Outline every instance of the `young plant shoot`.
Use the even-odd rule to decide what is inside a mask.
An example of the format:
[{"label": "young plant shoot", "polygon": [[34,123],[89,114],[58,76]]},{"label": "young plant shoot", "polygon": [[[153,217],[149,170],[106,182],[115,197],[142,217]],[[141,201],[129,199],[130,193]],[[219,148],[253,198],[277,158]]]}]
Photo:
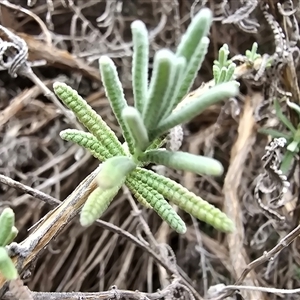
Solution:
[{"label": "young plant shoot", "polygon": [[[72,129],[63,130],[60,135],[64,140],[71,141],[89,150],[91,154],[102,162],[102,166],[97,177],[98,187],[90,195],[81,212],[80,221],[83,226],[89,226],[102,215],[118,192],[124,183],[137,200],[147,208],[151,208],[178,233],[185,233],[186,228],[185,224],[173,209],[168,202],[172,202],[186,212],[224,232],[231,232],[235,229],[233,222],[220,210],[174,181],[144,168],[149,163],[164,165],[171,168],[219,177],[223,172],[223,166],[215,159],[178,151],[171,151],[161,148],[166,141],[168,135],[173,128],[189,121],[202,112],[211,105],[237,95],[239,91],[238,84],[232,77],[235,65],[231,63],[227,64],[219,63],[221,74],[225,68],[225,75],[220,75],[215,85],[203,94],[191,100],[179,109],[175,109],[182,99],[190,90],[201,66],[207,52],[209,43],[208,35],[212,20],[212,12],[205,7],[195,16],[184,35],[175,53],[168,49],[162,49],[157,51],[154,56],[153,71],[148,85],[148,73],[149,45],[148,32],[145,25],[142,21],[134,21],[131,26],[133,42],[132,85],[134,100],[134,106],[129,106],[125,98],[123,88],[119,78],[115,64],[108,56],[102,56],[99,60],[100,71],[105,92],[126,142],[122,145],[114,133],[97,113],[78,94],[75,90],[63,83],[58,82],[54,83],[54,91],[67,107],[73,111],[77,118],[86,128],[90,132],[85,132]],[[223,56],[227,59],[225,48]]]},{"label": "young plant shoot", "polygon": [[10,208],[5,208],[2,212],[0,216],[0,273],[8,280],[13,280],[18,278],[18,272],[14,264],[9,256],[6,248],[5,247],[12,242],[18,233],[18,229],[14,226],[15,220],[15,216],[13,210]]}]

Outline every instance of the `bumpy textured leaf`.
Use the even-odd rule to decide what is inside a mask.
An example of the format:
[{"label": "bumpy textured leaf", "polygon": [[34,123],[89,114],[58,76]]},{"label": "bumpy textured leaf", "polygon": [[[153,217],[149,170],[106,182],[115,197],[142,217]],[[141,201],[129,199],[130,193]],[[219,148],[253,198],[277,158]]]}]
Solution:
[{"label": "bumpy textured leaf", "polygon": [[2,273],[6,280],[13,280],[18,278],[18,274],[17,270],[7,252],[5,248],[4,247],[0,247],[0,272]]},{"label": "bumpy textured leaf", "polygon": [[118,186],[108,190],[104,190],[98,187],[90,194],[87,200],[82,209],[80,216],[80,222],[82,226],[89,226],[95,221],[102,216],[102,215],[107,209],[111,202],[118,192],[121,187],[122,186]]},{"label": "bumpy textured leaf", "polygon": [[5,244],[7,240],[11,234],[12,229],[14,225],[15,219],[15,215],[12,209],[10,208],[5,208],[1,214],[0,217],[0,246],[6,246],[6,244]]},{"label": "bumpy textured leaf", "polygon": [[170,115],[173,109],[178,98],[178,96],[181,86],[182,81],[184,78],[185,71],[186,65],[186,59],[183,57],[176,57],[173,63],[173,68],[172,72],[174,72],[173,79],[171,83],[168,87],[168,90],[161,104],[159,105],[162,105],[161,114],[159,117],[159,120],[163,119]]},{"label": "bumpy textured leaf", "polygon": [[160,122],[154,132],[151,136],[158,136],[163,133],[176,126],[184,123],[189,121],[201,113],[210,106],[219,102],[227,98],[235,96],[238,94],[239,90],[237,82],[228,82],[226,83],[218,84],[207,91],[203,94],[189,102],[180,109],[175,111],[168,117]]},{"label": "bumpy textured leaf", "polygon": [[149,209],[153,209],[152,207],[143,196],[134,186],[135,185],[130,184],[130,178],[128,182],[128,178],[127,178],[125,183],[128,188],[132,194],[140,204],[142,204],[145,208]]},{"label": "bumpy textured leaf", "polygon": [[130,177],[136,179],[134,180],[140,181],[156,190],[159,193],[172,202],[180,208],[195,217],[209,224],[218,230],[226,232],[230,232],[234,231],[235,227],[233,222],[222,212],[217,208],[210,204],[206,201],[199,197],[171,179],[165,177],[157,174],[152,171],[139,168],[137,170],[130,174]]},{"label": "bumpy textured leaf", "polygon": [[194,54],[191,58],[185,69],[185,72],[183,76],[179,91],[178,91],[176,99],[174,102],[174,108],[183,98],[190,90],[198,73],[198,72],[201,67],[207,53],[209,45],[210,40],[206,36],[201,39],[201,40],[194,52]]},{"label": "bumpy textured leaf", "polygon": [[185,57],[188,63],[190,62],[191,58],[195,55],[195,51],[200,42],[202,38],[208,35],[209,31],[212,21],[212,13],[210,9],[204,8],[199,11],[192,20],[186,31],[182,37],[177,49],[176,55],[180,57],[181,56]]},{"label": "bumpy textured leaf", "polygon": [[[185,224],[182,220],[161,194],[159,194],[156,190],[149,186],[133,179],[129,177],[126,182],[127,186],[132,190],[134,196],[138,199],[139,195],[140,195],[150,204],[153,209],[163,220],[167,222],[169,226],[177,232],[182,234],[186,232],[186,228]],[[139,193],[135,193],[136,190]]]},{"label": "bumpy textured leaf", "polygon": [[147,130],[143,122],[142,116],[136,108],[132,107],[127,107],[123,110],[122,114],[125,122],[131,135],[134,142],[135,150],[139,151],[143,151],[146,150],[149,145],[149,142]]},{"label": "bumpy textured leaf", "polygon": [[127,107],[127,102],[124,95],[124,91],[121,83],[119,79],[116,67],[112,60],[107,56],[102,56],[99,60],[99,64],[101,75],[102,80],[105,90],[106,95],[110,102],[111,107],[121,129],[129,150],[132,155],[134,152],[134,145],[133,140],[129,132],[122,116],[123,109]]},{"label": "bumpy textured leaf", "polygon": [[122,184],[125,180],[127,175],[135,169],[136,165],[133,160],[129,157],[123,156],[116,156],[109,159],[102,164],[100,171],[96,178],[99,187],[104,190],[113,188]]},{"label": "bumpy textured leaf", "polygon": [[97,114],[77,92],[70,87],[64,83],[56,82],[53,85],[54,90],[57,95],[64,103],[67,107],[73,111],[79,121],[97,138],[99,142],[102,142],[109,139],[114,147],[110,149],[113,151],[113,155],[125,154],[121,144],[118,140],[114,132],[110,128],[103,120],[100,115]]},{"label": "bumpy textured leaf", "polygon": [[88,150],[93,156],[101,161],[104,161],[109,158],[113,157],[114,150],[114,145],[109,138],[103,139],[103,143],[100,143],[96,137],[90,133],[81,131],[74,129],[67,129],[60,132],[60,137],[65,140],[67,141],[71,141],[83,147]]},{"label": "bumpy textured leaf", "polygon": [[200,10],[192,20],[185,33],[182,37],[181,41],[178,46],[176,53],[176,57],[185,57],[187,64],[185,71],[184,76],[182,80],[179,92],[178,92],[174,107],[175,107],[188,92],[192,85],[202,64],[208,49],[209,41],[207,37],[213,18],[211,10],[206,8]]},{"label": "bumpy textured leaf", "polygon": [[150,150],[145,153],[143,159],[150,162],[161,165],[164,165],[171,168],[193,172],[200,175],[204,174],[208,175],[219,176],[223,174],[224,168],[220,162],[212,158],[198,155],[194,155],[186,152],[176,151],[169,151],[161,149],[155,150]]},{"label": "bumpy textured leaf", "polygon": [[167,91],[167,88],[171,79],[174,64],[175,54],[170,50],[162,49],[157,51],[154,57],[153,71],[151,79],[148,93],[143,112],[142,114],[144,123],[148,131],[156,127],[158,122],[158,119],[162,112],[162,108],[161,103]]},{"label": "bumpy textured leaf", "polygon": [[139,20],[135,20],[131,25],[133,45],[132,73],[132,82],[134,98],[134,105],[137,110],[141,113],[143,112],[144,100],[146,99],[148,87],[148,67],[149,47],[148,32],[146,27],[144,23]]}]

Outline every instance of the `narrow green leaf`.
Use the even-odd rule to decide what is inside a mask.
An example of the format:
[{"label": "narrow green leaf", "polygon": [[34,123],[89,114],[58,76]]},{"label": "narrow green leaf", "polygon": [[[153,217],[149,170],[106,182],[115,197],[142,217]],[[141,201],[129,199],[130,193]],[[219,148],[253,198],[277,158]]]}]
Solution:
[{"label": "narrow green leaf", "polygon": [[129,175],[129,178],[133,178],[137,181],[143,182],[145,184],[153,188],[165,198],[172,202],[180,208],[198,219],[203,221],[217,229],[224,232],[233,232],[235,229],[234,223],[222,212],[220,210],[198,196],[188,190],[181,185],[170,179],[152,172],[152,171],[139,168]]},{"label": "narrow green leaf", "polygon": [[147,151],[142,159],[146,161],[160,165],[164,165],[171,168],[193,172],[197,174],[203,175],[203,174],[215,176],[219,176],[223,174],[224,168],[220,162],[212,158],[198,155],[190,154],[191,153],[176,151],[178,152],[169,151],[161,149],[156,150],[151,150]]},{"label": "narrow green leaf", "polygon": [[[186,226],[185,224],[169,203],[165,200],[163,196],[159,194],[156,190],[149,186],[133,179],[128,178],[126,182],[127,186],[132,190],[133,194],[138,199],[140,193],[146,201],[150,204],[153,209],[163,220],[167,222],[170,227],[180,234],[184,234],[186,231]],[[137,194],[133,193],[138,190]]]},{"label": "narrow green leaf", "polygon": [[300,117],[300,109],[299,105],[295,104],[297,103],[291,102],[288,98],[286,101],[288,106],[296,112],[297,112]]},{"label": "narrow green leaf", "polygon": [[100,188],[104,190],[113,188],[122,184],[126,178],[126,176],[136,168],[136,164],[134,162],[130,157],[122,156],[117,156],[110,158],[103,163],[101,167],[100,171],[96,178],[97,183]]},{"label": "narrow green leaf", "polygon": [[277,116],[284,125],[293,133],[297,132],[296,131],[296,129],[290,121],[283,113],[280,106],[279,102],[276,98],[274,101],[274,103],[276,114]]},{"label": "narrow green leaf", "polygon": [[181,40],[178,46],[176,53],[177,57],[185,57],[188,64],[191,59],[195,54],[197,48],[202,38],[208,35],[213,18],[211,10],[207,8],[203,8],[198,12],[192,20]]},{"label": "narrow green leaf", "polygon": [[18,234],[18,229],[14,226],[13,226],[9,236],[7,238],[5,242],[3,243],[6,245],[8,245],[13,242],[14,238],[15,239]]},{"label": "narrow green leaf", "polygon": [[287,150],[294,153],[296,152],[299,152],[299,142],[298,142],[294,140],[295,141],[292,141],[289,145],[288,143]]},{"label": "narrow green leaf", "polygon": [[224,67],[226,68],[228,65],[228,56],[230,52],[229,51],[228,45],[226,44],[225,44],[219,49],[218,60],[219,64],[219,68],[222,69]]},{"label": "narrow green leaf", "polygon": [[140,189],[136,188],[135,185],[130,184],[130,179],[128,182],[127,178],[125,183],[128,188],[137,201],[147,209],[153,209],[149,202],[145,199],[143,195],[144,195],[143,191],[140,192]]},{"label": "narrow green leaf", "polygon": [[127,106],[129,107],[124,108],[123,113],[122,111],[123,118],[134,141],[135,150],[136,149],[140,151],[144,151],[149,145],[149,142],[147,130],[143,122],[142,116],[136,108]]},{"label": "narrow green leaf", "polygon": [[102,141],[99,141],[95,136],[90,133],[77,130],[73,129],[67,129],[60,132],[60,136],[63,140],[70,141],[79,145],[83,147],[89,151],[93,156],[103,162],[109,158],[117,154],[122,156],[122,152],[115,153],[119,149],[115,149],[115,145],[105,134],[102,138]]},{"label": "narrow green leaf", "polygon": [[144,123],[148,131],[157,126],[158,121],[159,117],[162,113],[162,102],[167,91],[167,88],[169,84],[174,66],[175,55],[170,50],[166,49],[162,49],[157,51],[154,57],[153,71],[150,83],[149,90],[143,112],[142,114]]},{"label": "narrow green leaf", "polygon": [[199,71],[207,53],[210,40],[205,36],[200,40],[199,44],[195,50],[194,55],[190,58],[185,70],[180,87],[180,88],[177,94],[177,99],[176,99],[174,107],[177,105],[190,90]]},{"label": "narrow green leaf", "polygon": [[216,84],[224,83],[226,80],[225,81],[226,77],[227,69],[226,67],[222,67],[219,73],[219,75],[217,79]]},{"label": "narrow green leaf", "polygon": [[91,133],[100,141],[108,139],[114,147],[110,147],[114,150],[114,155],[118,155],[120,153],[125,153],[123,149],[121,144],[115,134],[110,128],[103,120],[91,107],[82,97],[78,95],[77,91],[75,91],[64,83],[56,82],[52,85],[56,94],[63,102],[69,109],[73,111],[77,118],[88,130]]},{"label": "narrow green leaf", "polygon": [[213,69],[212,67],[214,82],[217,83],[218,81],[218,79],[220,74],[220,70],[219,66],[215,65],[213,65]]},{"label": "narrow green leaf", "polygon": [[233,80],[234,80],[234,73],[236,68],[236,64],[235,63],[231,63],[228,67],[227,69],[225,81],[226,82]]},{"label": "narrow green leaf", "polygon": [[186,65],[186,61],[184,57],[176,57],[174,61],[174,67],[173,65],[174,73],[173,79],[170,83],[168,87],[168,90],[161,104],[162,106],[161,110],[162,114],[159,116],[158,120],[161,120],[169,116],[172,111],[175,107],[178,96],[181,86],[182,81],[184,78],[185,71]]},{"label": "narrow green leaf", "polygon": [[169,135],[165,134],[164,134],[159,137],[155,139],[154,140],[149,146],[147,149],[147,150],[151,150],[160,148],[165,144],[167,140],[167,136]]},{"label": "narrow green leaf", "polygon": [[130,153],[133,154],[134,152],[134,147],[133,143],[134,143],[122,117],[122,112],[125,107],[127,107],[127,103],[125,99],[124,92],[122,85],[118,76],[117,70],[115,65],[111,59],[107,56],[101,56],[99,60],[99,64],[102,80],[105,90],[106,95],[109,101],[115,116],[122,131],[124,137],[129,149]]},{"label": "narrow green leaf", "polygon": [[186,59],[187,65],[183,79],[175,103],[175,107],[183,98],[189,91],[193,83],[202,64],[208,49],[209,39],[207,38],[213,18],[211,10],[207,8],[203,8],[198,12],[192,20],[181,40],[178,46],[176,53],[176,57],[183,57]]},{"label": "narrow green leaf", "polygon": [[117,194],[121,186],[119,186],[108,190],[104,190],[98,187],[90,194],[87,200],[82,209],[80,216],[80,224],[85,227],[87,227],[93,224],[97,219],[101,217],[104,212],[105,212],[112,201]]},{"label": "narrow green leaf", "polygon": [[260,128],[259,127],[258,132],[266,135],[270,135],[273,138],[278,138],[283,137],[287,140],[291,139],[292,136],[281,132],[277,130],[270,128]]},{"label": "narrow green leaf", "polygon": [[137,20],[131,23],[131,28],[133,43],[133,49],[132,72],[132,81],[134,100],[135,107],[142,115],[145,98],[146,99],[148,87],[148,64],[149,48],[148,33],[147,29],[145,25],[142,21]]},{"label": "narrow green leaf", "polygon": [[150,139],[154,136],[159,136],[177,125],[185,123],[193,119],[193,118],[201,113],[210,106],[219,102],[224,99],[236,96],[238,94],[239,90],[237,82],[231,81],[232,82],[223,83],[216,85],[198,97],[197,97],[189,102],[180,109],[175,111],[167,118],[161,121],[157,127],[150,135]]},{"label": "narrow green leaf", "polygon": [[295,154],[294,153],[287,150],[284,155],[280,166],[280,170],[281,170],[283,174],[287,175],[288,172],[291,166],[294,159]]},{"label": "narrow green leaf", "polygon": [[0,246],[6,246],[6,244],[5,243],[11,234],[12,229],[14,225],[15,219],[15,215],[12,209],[10,208],[5,208],[2,212],[0,216]]},{"label": "narrow green leaf", "polygon": [[0,272],[2,273],[6,280],[13,280],[18,278],[18,272],[12,261],[4,247],[0,247]]}]

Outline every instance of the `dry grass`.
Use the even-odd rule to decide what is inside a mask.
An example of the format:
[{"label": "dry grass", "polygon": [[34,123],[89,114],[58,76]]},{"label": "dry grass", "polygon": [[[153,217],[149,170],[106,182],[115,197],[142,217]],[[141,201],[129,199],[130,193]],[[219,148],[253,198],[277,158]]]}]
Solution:
[{"label": "dry grass", "polygon": [[[34,293],[34,299],[43,299],[41,292],[94,292],[94,298],[85,298],[85,294],[76,294],[84,299],[106,299],[119,293],[123,297],[141,298],[131,291],[139,290],[150,299],[161,298],[156,292],[160,288],[167,299],[169,290],[178,292],[172,297],[191,297],[186,288],[190,290],[198,300],[206,298],[209,287],[222,283],[227,285],[236,283],[249,263],[271,249],[298,224],[298,198],[299,170],[297,166],[290,180],[291,186],[284,209],[290,213],[291,223],[283,230],[276,229],[257,207],[253,195],[255,179],[262,169],[261,159],[268,139],[256,132],[259,126],[255,118],[255,112],[263,100],[262,88],[254,88],[242,81],[242,93],[239,98],[226,104],[214,106],[187,125],[183,149],[192,153],[213,155],[227,167],[223,178],[200,177],[189,173],[178,173],[165,169],[167,174],[226,212],[236,222],[237,230],[234,234],[224,235],[180,212],[189,227],[185,235],[177,235],[153,213],[139,208],[127,192],[120,193],[106,212],[101,221],[87,229],[80,227],[77,217],[69,216],[67,224],[56,237],[59,228],[54,228],[45,241],[46,249],[37,251],[38,259],[31,265],[31,258],[27,263],[32,273],[24,282]],[[1,23],[23,38],[29,47],[29,60],[36,65],[34,72],[49,88],[55,80],[62,80],[78,90],[114,130],[118,129],[102,87],[97,65],[98,58],[105,53],[114,58],[129,101],[131,101],[130,80],[131,45],[129,25],[135,18],[142,19],[150,30],[152,56],[154,50],[164,47],[174,48],[190,20],[191,7],[198,10],[201,5],[188,0],[142,1],[129,0],[119,1],[68,1],[53,1],[53,12],[47,1],[39,1],[31,8],[26,5],[26,1],[11,1],[17,8],[0,1]],[[53,197],[53,201],[66,199],[97,166],[98,162],[89,155],[80,152],[78,147],[62,141],[58,133],[67,127],[65,119],[35,85],[21,77],[13,79],[4,71],[0,72],[0,173],[16,181]],[[300,264],[299,239],[269,260],[257,265],[239,284],[290,289],[300,287]],[[195,89],[212,78],[211,67],[220,46],[227,42],[232,55],[243,53],[257,40],[262,51],[271,51],[274,42],[266,34],[267,26],[262,18],[258,33],[246,33],[231,24],[224,25],[217,21],[213,23],[210,49],[195,85]],[[0,207],[11,206],[16,213],[17,227],[20,231],[16,241],[21,242],[31,234],[30,228],[53,208],[41,200],[41,195],[11,187],[7,183],[0,185]],[[260,300],[299,299],[296,294],[285,295],[254,290],[241,292],[245,300]],[[108,290],[113,285],[128,292],[111,290],[100,295],[96,293]],[[205,1],[213,9],[219,1]],[[13,299],[8,295],[2,299]]]}]

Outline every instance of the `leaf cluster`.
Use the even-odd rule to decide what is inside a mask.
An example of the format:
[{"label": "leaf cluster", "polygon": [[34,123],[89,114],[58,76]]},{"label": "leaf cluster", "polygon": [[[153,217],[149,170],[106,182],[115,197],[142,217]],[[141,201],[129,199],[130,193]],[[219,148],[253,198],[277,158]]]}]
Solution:
[{"label": "leaf cluster", "polygon": [[[212,158],[201,156],[179,151],[170,151],[162,147],[165,142],[165,138],[171,129],[189,121],[208,107],[220,101],[238,94],[238,83],[227,74],[227,83],[221,80],[203,94],[196,97],[178,109],[175,109],[181,100],[190,90],[208,50],[209,40],[207,36],[212,22],[212,12],[205,7],[195,16],[183,37],[175,53],[168,49],[158,50],[155,54],[151,78],[148,84],[149,39],[148,32],[144,23],[138,20],[133,22],[131,26],[133,45],[132,72],[132,87],[134,99],[134,106],[129,106],[125,98],[123,88],[119,78],[115,64],[108,56],[102,56],[99,60],[100,71],[105,92],[115,116],[122,131],[125,143],[121,144],[113,131],[76,91],[65,84],[57,82],[54,85],[54,91],[67,107],[73,111],[77,118],[86,128],[88,132],[69,129],[62,131],[60,135],[64,140],[71,141],[89,150],[91,154],[102,162],[101,169],[97,177],[98,186],[90,195],[81,212],[80,221],[83,226],[89,226],[102,215],[118,192],[124,183],[138,201],[148,208],[152,209],[177,232],[183,233],[187,230],[185,224],[166,200],[170,201],[188,213],[222,231],[231,232],[234,228],[233,222],[222,212],[178,183],[144,168],[149,163],[163,165],[171,168],[216,176],[223,174],[223,167],[220,162]],[[229,68],[220,64],[221,72],[223,67]],[[230,71],[234,68],[230,63]]]}]

